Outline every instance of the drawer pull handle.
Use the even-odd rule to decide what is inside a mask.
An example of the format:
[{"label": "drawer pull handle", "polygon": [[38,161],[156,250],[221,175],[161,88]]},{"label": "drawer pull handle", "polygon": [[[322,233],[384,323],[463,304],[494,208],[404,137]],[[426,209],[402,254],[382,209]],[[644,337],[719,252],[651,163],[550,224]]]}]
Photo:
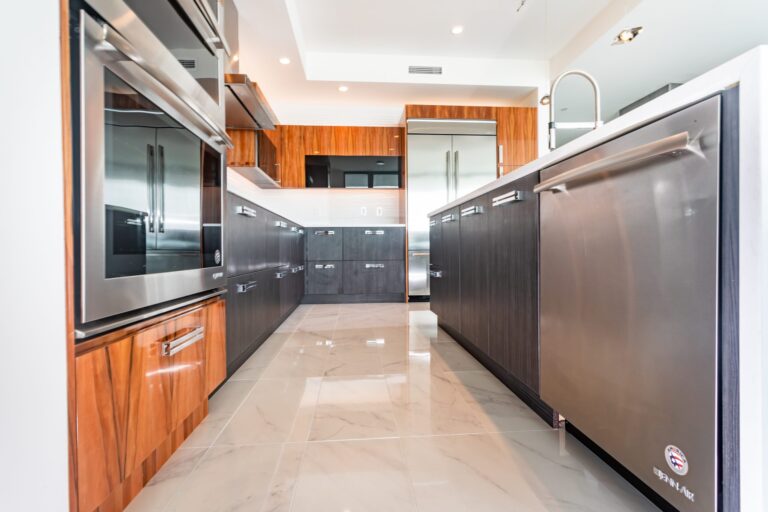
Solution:
[{"label": "drawer pull handle", "polygon": [[519,191],[516,190],[493,198],[492,201],[492,206],[497,207],[506,204],[523,200],[523,194]]},{"label": "drawer pull handle", "polygon": [[282,279],[286,277],[287,273],[288,272],[277,272],[275,275],[277,279]]},{"label": "drawer pull handle", "polygon": [[237,293],[245,293],[257,287],[259,282],[255,281],[251,281],[243,284],[237,284]]},{"label": "drawer pull handle", "polygon": [[299,272],[304,270],[304,266],[302,265],[303,266],[299,266],[291,268],[290,271],[291,273],[295,274]]},{"label": "drawer pull handle", "polygon": [[364,233],[366,235],[384,235],[386,231],[382,230],[365,230]]},{"label": "drawer pull handle", "polygon": [[366,263],[365,265],[365,269],[382,269],[386,266],[382,263]]},{"label": "drawer pull handle", "polygon": [[320,266],[324,269],[335,269],[335,264],[327,264]]},{"label": "drawer pull handle", "polygon": [[432,278],[442,278],[443,276],[443,272],[441,271],[430,271],[429,273]]},{"label": "drawer pull handle", "polygon": [[283,221],[275,221],[274,226],[275,224],[275,227],[283,228],[287,228],[288,226],[289,225],[285,222]]},{"label": "drawer pull handle", "polygon": [[162,352],[164,356],[172,356],[184,349],[198,342],[204,338],[205,330],[203,326],[199,326],[192,331],[178,338],[168,341],[162,343]]},{"label": "drawer pull handle", "polygon": [[435,226],[437,223],[437,221],[435,220],[431,220],[429,224],[430,227]]},{"label": "drawer pull handle", "polygon": [[327,230],[325,231],[316,231],[315,230],[314,235],[319,236],[333,236],[335,235],[335,231],[333,230]]},{"label": "drawer pull handle", "polygon": [[481,206],[470,206],[472,207],[465,208],[461,210],[461,216],[464,217],[479,214],[481,214],[483,211]]},{"label": "drawer pull handle", "polygon": [[298,232],[298,228],[295,226],[291,226],[290,229],[291,232]]},{"label": "drawer pull handle", "polygon": [[442,216],[441,221],[442,223],[446,223],[453,222],[456,220],[454,214],[449,214]]},{"label": "drawer pull handle", "polygon": [[235,211],[239,215],[245,216],[247,217],[254,218],[258,216],[256,210],[246,206],[237,206]]},{"label": "drawer pull handle", "polygon": [[300,228],[299,230],[298,228],[298,231],[299,235],[303,235],[305,232],[305,230]]}]

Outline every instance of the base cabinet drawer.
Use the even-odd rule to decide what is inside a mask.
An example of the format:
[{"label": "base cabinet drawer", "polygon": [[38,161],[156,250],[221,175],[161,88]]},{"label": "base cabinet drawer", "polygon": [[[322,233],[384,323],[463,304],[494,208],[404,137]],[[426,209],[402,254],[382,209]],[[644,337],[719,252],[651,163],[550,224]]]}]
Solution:
[{"label": "base cabinet drawer", "polygon": [[308,228],[306,240],[307,248],[307,261],[338,261],[343,259],[342,246],[343,233],[341,228],[329,227],[331,228],[322,227],[324,228]]},{"label": "base cabinet drawer", "polygon": [[403,260],[405,256],[405,230],[401,227],[362,227],[358,228],[344,228],[343,253],[344,260],[351,261],[382,260]]},{"label": "base cabinet drawer", "polygon": [[342,293],[342,285],[343,265],[341,261],[310,261],[306,267],[306,293],[309,295],[332,295]]},{"label": "base cabinet drawer", "polygon": [[403,293],[405,275],[404,262],[400,261],[344,261],[343,293],[351,295],[358,294],[388,294]]}]

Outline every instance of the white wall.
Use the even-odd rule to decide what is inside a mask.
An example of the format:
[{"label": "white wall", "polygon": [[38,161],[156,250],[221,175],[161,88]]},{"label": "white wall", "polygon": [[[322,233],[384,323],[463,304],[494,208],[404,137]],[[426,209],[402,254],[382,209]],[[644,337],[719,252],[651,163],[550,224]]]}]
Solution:
[{"label": "white wall", "polygon": [[404,224],[404,190],[399,189],[381,190],[368,189],[362,190],[313,188],[295,189],[261,189],[231,169],[228,173],[228,190],[296,223],[305,226],[369,226],[399,224]]},{"label": "white wall", "polygon": [[59,45],[59,0],[37,0],[33,2],[4,2],[3,16],[8,20],[0,34],[0,44],[5,47],[3,67],[6,71],[0,82],[0,145],[3,155],[0,197],[1,238],[0,263],[3,273],[0,289],[0,340],[2,347],[0,368],[0,511],[64,511],[68,509],[67,390],[65,342],[64,224],[63,219]]}]

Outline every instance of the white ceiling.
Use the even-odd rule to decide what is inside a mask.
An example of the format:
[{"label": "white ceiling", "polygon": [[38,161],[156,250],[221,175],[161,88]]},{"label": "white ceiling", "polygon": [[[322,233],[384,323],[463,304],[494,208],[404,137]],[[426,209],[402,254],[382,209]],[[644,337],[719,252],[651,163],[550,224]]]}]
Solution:
[{"label": "white ceiling", "polygon": [[[594,74],[602,86],[604,117],[611,119],[620,108],[669,82],[684,82],[758,44],[768,42],[768,0],[538,0],[528,0],[518,14],[519,0],[306,0],[235,0],[240,14],[240,68],[260,84],[282,124],[328,124],[399,125],[405,103],[497,105],[532,104],[548,88],[551,76],[565,69],[581,68]],[[558,119],[585,120],[591,116],[591,91],[575,79],[564,81],[559,101]],[[611,46],[612,38],[623,28],[644,25],[645,31],[630,45]],[[445,74],[438,76],[408,75],[407,66],[412,65],[443,65]],[[458,23],[465,27],[463,35],[453,36],[449,29]],[[293,61],[286,67],[277,62],[285,55]],[[347,94],[337,91],[340,84],[350,86]]]},{"label": "white ceiling", "polygon": [[[260,84],[281,122],[287,124],[345,124],[392,125],[400,123],[405,103],[508,105],[535,103],[537,88],[548,83],[548,59],[559,50],[611,0],[530,0],[517,12],[521,0],[391,0],[384,2],[369,0],[236,0],[240,19],[240,69]],[[408,75],[408,65],[442,65],[445,71],[441,76]],[[459,36],[451,35],[451,26],[462,24],[466,30]],[[287,67],[277,62],[284,55],[293,61]],[[337,91],[340,84],[350,86],[347,94]]]},{"label": "white ceiling", "polygon": [[[384,2],[368,0],[295,0],[305,44],[309,50],[319,52],[441,56],[547,60],[563,47],[593,16],[608,4],[611,0],[528,0],[517,13],[521,0],[388,0]],[[456,25],[462,25],[465,29],[461,37],[452,35],[450,29]]]}]

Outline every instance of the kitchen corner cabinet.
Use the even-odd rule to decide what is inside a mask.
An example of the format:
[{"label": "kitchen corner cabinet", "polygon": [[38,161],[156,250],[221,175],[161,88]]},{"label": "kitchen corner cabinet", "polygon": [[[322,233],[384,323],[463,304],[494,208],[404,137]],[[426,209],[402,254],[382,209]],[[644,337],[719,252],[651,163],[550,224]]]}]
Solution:
[{"label": "kitchen corner cabinet", "polygon": [[78,511],[122,510],[206,415],[208,394],[223,380],[224,299],[214,299],[84,342],[77,346],[75,359],[77,482],[76,488]]},{"label": "kitchen corner cabinet", "polygon": [[554,421],[554,412],[539,399],[539,297],[538,293],[539,264],[539,198],[532,190],[538,181],[538,172],[517,180],[455,208],[441,212],[430,219],[430,267],[431,309],[438,317],[440,325],[448,329],[502,380],[549,422]]}]

